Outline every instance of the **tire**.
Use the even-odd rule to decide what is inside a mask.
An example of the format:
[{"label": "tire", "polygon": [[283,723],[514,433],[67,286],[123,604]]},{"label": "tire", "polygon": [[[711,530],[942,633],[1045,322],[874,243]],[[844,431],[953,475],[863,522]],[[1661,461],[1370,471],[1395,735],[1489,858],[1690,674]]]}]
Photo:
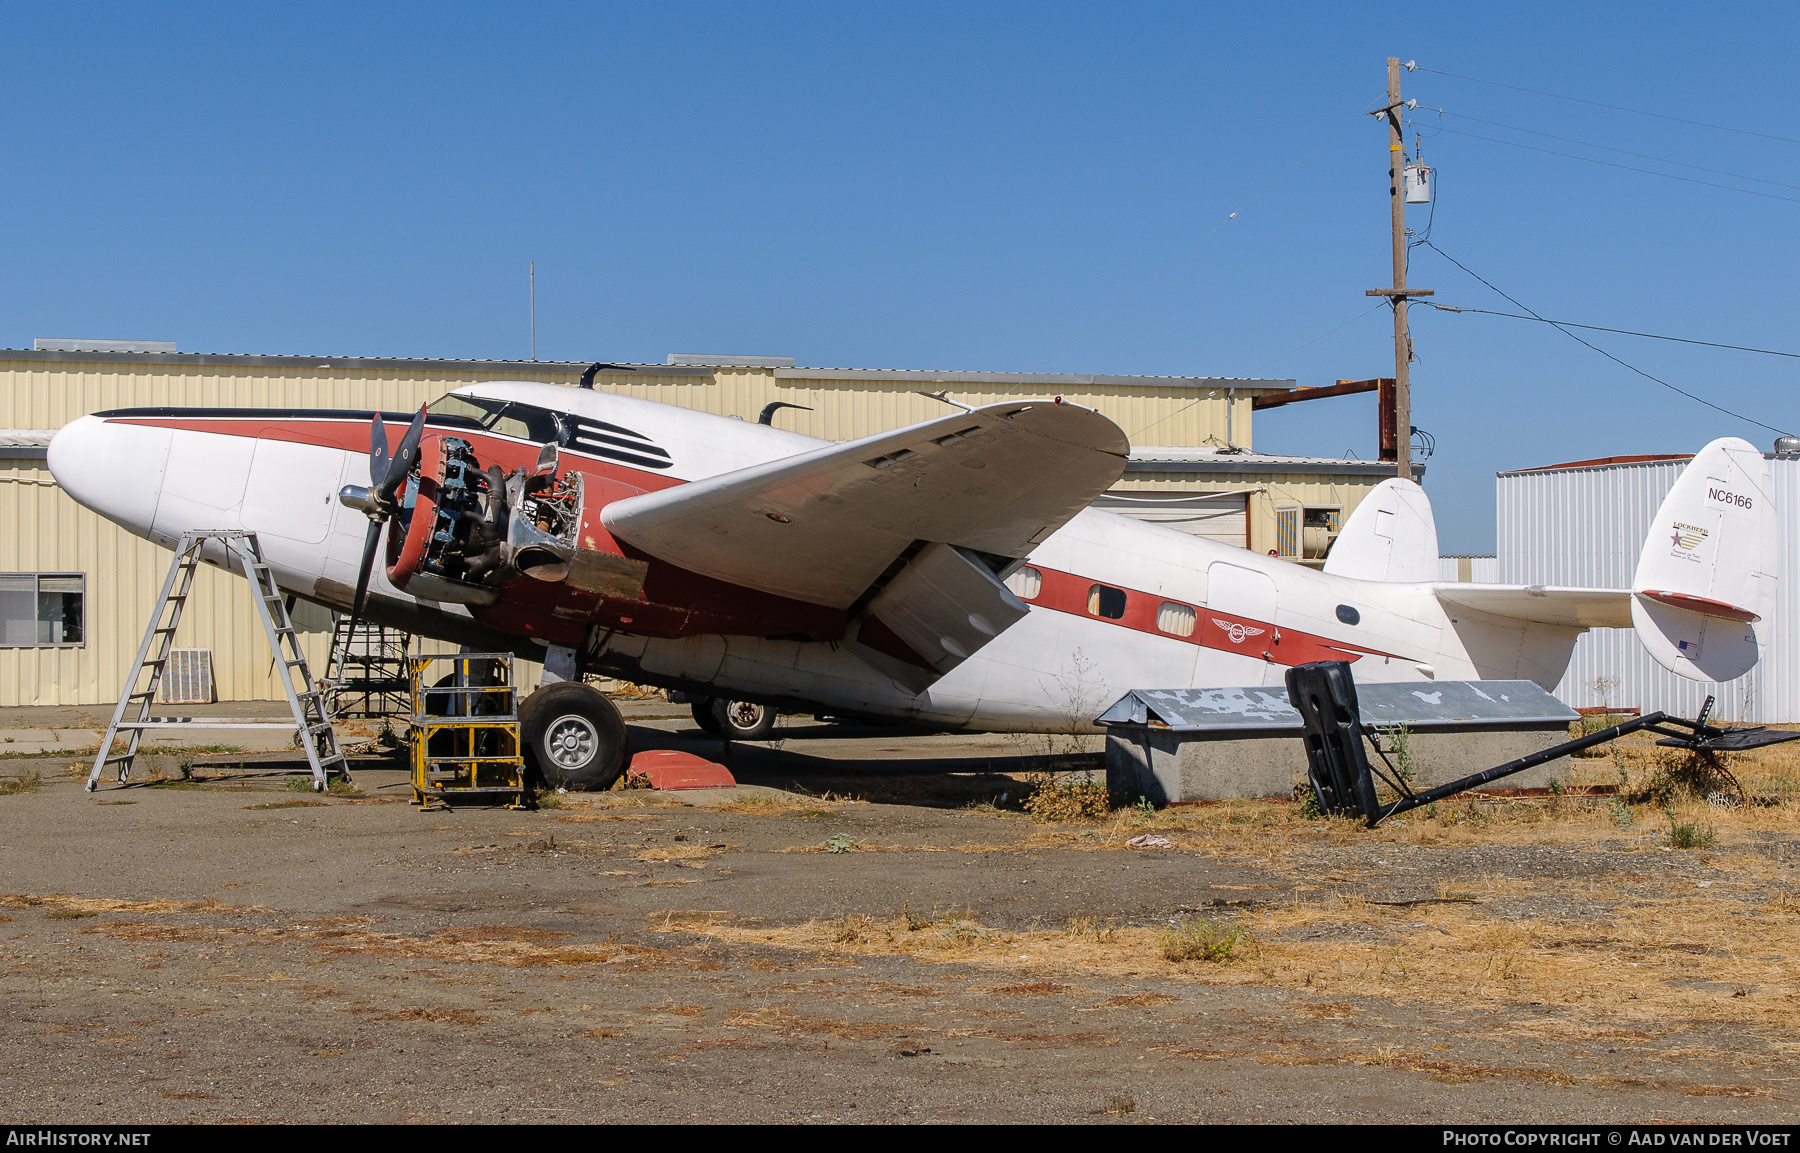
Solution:
[{"label": "tire", "polygon": [[715,698],[707,697],[695,697],[690,705],[693,718],[702,730],[715,737],[723,735],[723,731],[713,713]]},{"label": "tire", "polygon": [[777,711],[770,706],[716,697],[711,703],[709,711],[716,727],[711,730],[725,739],[735,741],[756,741],[769,739],[777,726]]},{"label": "tire", "polygon": [[627,738],[624,722],[616,707],[600,692],[580,682],[564,681],[544,685],[525,699],[520,708],[520,731],[524,757],[547,787],[578,791],[601,791],[610,788],[627,767]]}]

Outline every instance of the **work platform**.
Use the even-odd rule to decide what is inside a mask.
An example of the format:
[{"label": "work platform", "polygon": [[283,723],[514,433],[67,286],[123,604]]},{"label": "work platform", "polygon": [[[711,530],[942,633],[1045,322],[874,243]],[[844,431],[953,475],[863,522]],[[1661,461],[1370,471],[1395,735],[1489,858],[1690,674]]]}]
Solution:
[{"label": "work platform", "polygon": [[[1290,704],[1283,685],[1207,689],[1142,689],[1130,691],[1097,720],[1106,728],[1106,768],[1109,786],[1115,794],[1159,803],[1289,796],[1308,777],[1301,716]],[[1568,739],[1569,726],[1579,715],[1531,681],[1439,681],[1357,685],[1363,722],[1382,730],[1403,727],[1414,788],[1424,788],[1451,781],[1470,772],[1538,752]],[[1506,787],[1546,787],[1552,778],[1568,779],[1568,759],[1564,758],[1508,778]],[[1395,743],[1383,740],[1392,759]]]}]

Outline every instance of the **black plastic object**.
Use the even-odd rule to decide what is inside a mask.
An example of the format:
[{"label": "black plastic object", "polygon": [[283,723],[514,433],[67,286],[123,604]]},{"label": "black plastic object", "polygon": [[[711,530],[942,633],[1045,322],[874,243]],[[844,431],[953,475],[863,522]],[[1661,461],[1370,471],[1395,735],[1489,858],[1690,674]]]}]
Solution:
[{"label": "black plastic object", "polygon": [[1373,771],[1363,747],[1363,726],[1349,662],[1312,662],[1289,668],[1285,677],[1289,703],[1301,716],[1310,782],[1322,810],[1333,815],[1362,815],[1372,824],[1380,819],[1373,779]]}]

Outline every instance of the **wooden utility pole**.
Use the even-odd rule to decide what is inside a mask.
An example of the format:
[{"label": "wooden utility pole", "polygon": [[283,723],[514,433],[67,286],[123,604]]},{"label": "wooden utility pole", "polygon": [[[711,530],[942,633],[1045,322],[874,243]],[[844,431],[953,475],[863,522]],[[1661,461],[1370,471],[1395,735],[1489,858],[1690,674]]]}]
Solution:
[{"label": "wooden utility pole", "polygon": [[1406,288],[1407,244],[1405,222],[1404,174],[1405,160],[1402,127],[1397,113],[1403,106],[1401,95],[1401,63],[1396,56],[1387,59],[1387,106],[1379,115],[1385,115],[1389,125],[1389,145],[1393,280],[1391,288],[1368,290],[1366,295],[1388,297],[1393,310],[1395,349],[1394,406],[1393,417],[1396,436],[1397,476],[1412,480],[1409,370],[1411,346],[1407,318],[1408,298],[1434,295],[1432,291]]}]

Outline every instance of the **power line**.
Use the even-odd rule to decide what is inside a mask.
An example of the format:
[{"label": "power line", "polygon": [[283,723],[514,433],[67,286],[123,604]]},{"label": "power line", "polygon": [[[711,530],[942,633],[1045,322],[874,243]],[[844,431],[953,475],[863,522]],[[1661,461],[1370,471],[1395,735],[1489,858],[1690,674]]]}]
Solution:
[{"label": "power line", "polygon": [[1427,108],[1420,110],[1433,112],[1441,116],[1449,116],[1559,141],[1603,150],[1615,153],[1701,171],[1706,171],[1774,186],[1800,191],[1800,185],[1790,184],[1722,170],[1712,166],[1697,165],[1647,154],[1642,154],[1578,139],[1562,137],[1539,131],[1448,111],[1441,108],[1431,109]]},{"label": "power line", "polygon": [[1800,203],[1800,198],[1790,197],[1681,176],[1558,151],[1463,131],[1439,125],[1438,131],[1498,143],[1509,146],[1649,175],[1766,198],[1796,203]]},{"label": "power line", "polygon": [[1431,73],[1457,79],[1598,107],[1695,126],[1800,145],[1800,140],[1755,131],[1691,120],[1673,116],[1522,87],[1495,81],[1455,74],[1414,64],[1408,64],[1409,69]]},{"label": "power line", "polygon": [[1501,317],[1536,321],[1554,325],[1635,336],[1645,338],[1800,359],[1800,353],[1773,350],[1628,330],[1563,321],[1554,321],[1533,315],[1513,314],[1484,309],[1453,306],[1431,301],[1431,307],[1441,311],[1456,313],[1477,313]]},{"label": "power line", "polygon": [[1446,253],[1432,242],[1426,240],[1425,244],[1460,269],[1528,314],[1530,318],[1549,324],[1579,343],[1636,374],[1718,412],[1782,435],[1789,435],[1786,431],[1717,405],[1639,369],[1618,357],[1584,339],[1559,322],[1542,317]]}]

